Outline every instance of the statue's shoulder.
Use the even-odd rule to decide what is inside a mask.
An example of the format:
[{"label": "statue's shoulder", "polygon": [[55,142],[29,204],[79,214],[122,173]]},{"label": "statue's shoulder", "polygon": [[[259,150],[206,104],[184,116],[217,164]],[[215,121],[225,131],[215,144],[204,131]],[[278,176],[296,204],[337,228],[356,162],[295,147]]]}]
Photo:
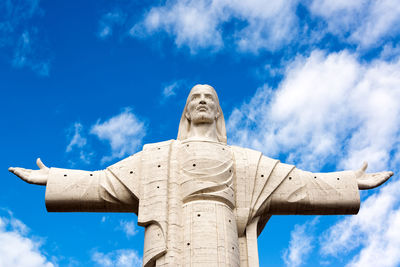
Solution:
[{"label": "statue's shoulder", "polygon": [[240,147],[238,146],[230,146],[230,147],[235,155],[236,155],[236,159],[239,155],[239,157],[244,157],[247,159],[260,160],[265,164],[271,165],[275,164],[280,161],[264,155],[259,151],[253,149]]},{"label": "statue's shoulder", "polygon": [[259,152],[259,151],[247,148],[239,147],[240,146],[230,145],[232,146],[228,146],[235,152],[248,153],[256,153],[260,154],[262,152]]},{"label": "statue's shoulder", "polygon": [[170,140],[160,142],[145,144],[143,147],[143,151],[152,151],[161,150],[161,148],[167,148],[174,144],[179,143],[180,141],[172,139]]},{"label": "statue's shoulder", "polygon": [[143,147],[142,151],[140,151],[126,158],[119,161],[108,167],[109,169],[120,168],[120,166],[130,166],[135,163],[140,161],[141,157],[145,154],[151,151],[158,151],[167,147],[171,146],[171,144],[178,142],[175,140],[170,140],[166,141],[146,144]]},{"label": "statue's shoulder", "polygon": [[232,145],[234,146],[230,146],[230,147],[234,154],[238,154],[245,155],[248,157],[261,157],[262,155],[263,154],[259,151],[253,149],[245,148]]}]

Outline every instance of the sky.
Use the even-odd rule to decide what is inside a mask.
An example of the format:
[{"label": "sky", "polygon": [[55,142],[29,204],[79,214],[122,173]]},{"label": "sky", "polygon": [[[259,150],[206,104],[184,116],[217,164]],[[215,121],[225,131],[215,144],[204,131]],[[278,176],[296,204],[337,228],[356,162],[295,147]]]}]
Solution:
[{"label": "sky", "polygon": [[180,116],[190,88],[197,84],[210,84],[217,90],[226,122],[229,144],[256,149],[265,155],[308,171],[323,172],[360,169],[363,161],[368,161],[370,172],[390,170],[396,172],[389,182],[376,189],[361,192],[361,210],[356,216],[273,216],[258,239],[260,266],[400,266],[400,107],[400,2],[395,0],[316,1],[208,0],[138,1],[116,0],[61,1],[39,0],[2,0],[0,4],[0,120],[2,127],[0,142],[0,176],[2,187],[0,198],[0,266],[141,266],[144,229],[136,225],[137,215],[126,213],[47,213],[44,204],[45,187],[25,183],[7,171],[10,166],[37,169],[35,162],[38,157],[49,167],[91,170],[100,170],[142,149],[142,145],[176,138]]}]

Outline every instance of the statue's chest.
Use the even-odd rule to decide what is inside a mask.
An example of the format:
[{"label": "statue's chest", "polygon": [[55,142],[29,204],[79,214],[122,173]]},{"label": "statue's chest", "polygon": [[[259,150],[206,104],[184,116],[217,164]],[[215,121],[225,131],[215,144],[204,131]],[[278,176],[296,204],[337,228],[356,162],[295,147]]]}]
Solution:
[{"label": "statue's chest", "polygon": [[211,175],[215,175],[219,173],[229,172],[229,168],[232,164],[233,160],[233,155],[230,148],[228,146],[218,143],[205,142],[195,141],[188,142],[182,143],[179,149],[179,156],[180,168],[183,173],[197,177]]},{"label": "statue's chest", "polygon": [[179,149],[179,182],[181,186],[181,190],[184,203],[193,199],[206,198],[214,198],[218,201],[222,201],[233,208],[234,194],[233,186],[234,168],[233,153],[228,146],[219,143],[192,141],[182,143]]}]

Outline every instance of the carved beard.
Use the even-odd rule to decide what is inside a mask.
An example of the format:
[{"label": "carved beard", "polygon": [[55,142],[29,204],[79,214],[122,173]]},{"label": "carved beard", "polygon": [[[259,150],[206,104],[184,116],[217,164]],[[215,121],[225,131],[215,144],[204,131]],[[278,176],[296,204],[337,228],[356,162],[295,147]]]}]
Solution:
[{"label": "carved beard", "polygon": [[202,112],[196,111],[191,114],[191,121],[194,123],[211,123],[216,119],[208,112]]}]

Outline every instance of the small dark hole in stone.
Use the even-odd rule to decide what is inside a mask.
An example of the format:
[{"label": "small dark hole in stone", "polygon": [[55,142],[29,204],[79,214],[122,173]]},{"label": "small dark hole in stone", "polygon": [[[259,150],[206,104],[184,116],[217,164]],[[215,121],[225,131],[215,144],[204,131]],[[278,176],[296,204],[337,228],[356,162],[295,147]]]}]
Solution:
[{"label": "small dark hole in stone", "polygon": [[159,186],[156,187],[159,188]]},{"label": "small dark hole in stone", "polygon": [[193,164],[193,167],[197,166],[195,165],[197,164]]},{"label": "small dark hole in stone", "polygon": [[229,220],[229,223],[231,223],[231,220]]},{"label": "small dark hole in stone", "polygon": [[225,150],[223,147],[222,150]]},{"label": "small dark hole in stone", "polygon": [[68,174],[64,174],[64,177],[68,176],[66,175]]},{"label": "small dark hole in stone", "polygon": [[162,167],[160,166],[162,165],[158,165],[158,168]]},{"label": "small dark hole in stone", "polygon": [[263,173],[261,176],[262,177],[264,177]]},{"label": "small dark hole in stone", "polygon": [[159,146],[157,149],[160,150]]},{"label": "small dark hole in stone", "polygon": [[93,174],[90,174],[90,176],[93,176]]},{"label": "small dark hole in stone", "polygon": [[187,144],[187,147],[189,147],[189,144]]},{"label": "small dark hole in stone", "polygon": [[196,215],[199,217],[202,215],[198,214]]},{"label": "small dark hole in stone", "polygon": [[232,171],[233,170],[229,170],[230,174]]},{"label": "small dark hole in stone", "polygon": [[188,241],[187,245],[189,246],[190,244]]},{"label": "small dark hole in stone", "polygon": [[234,250],[234,247],[231,248]]},{"label": "small dark hole in stone", "polygon": [[337,178],[337,180],[340,180],[340,178]]},{"label": "small dark hole in stone", "polygon": [[133,174],[133,171],[130,171],[130,174]]},{"label": "small dark hole in stone", "polygon": [[291,178],[293,177],[289,177],[289,180],[293,179]]}]

